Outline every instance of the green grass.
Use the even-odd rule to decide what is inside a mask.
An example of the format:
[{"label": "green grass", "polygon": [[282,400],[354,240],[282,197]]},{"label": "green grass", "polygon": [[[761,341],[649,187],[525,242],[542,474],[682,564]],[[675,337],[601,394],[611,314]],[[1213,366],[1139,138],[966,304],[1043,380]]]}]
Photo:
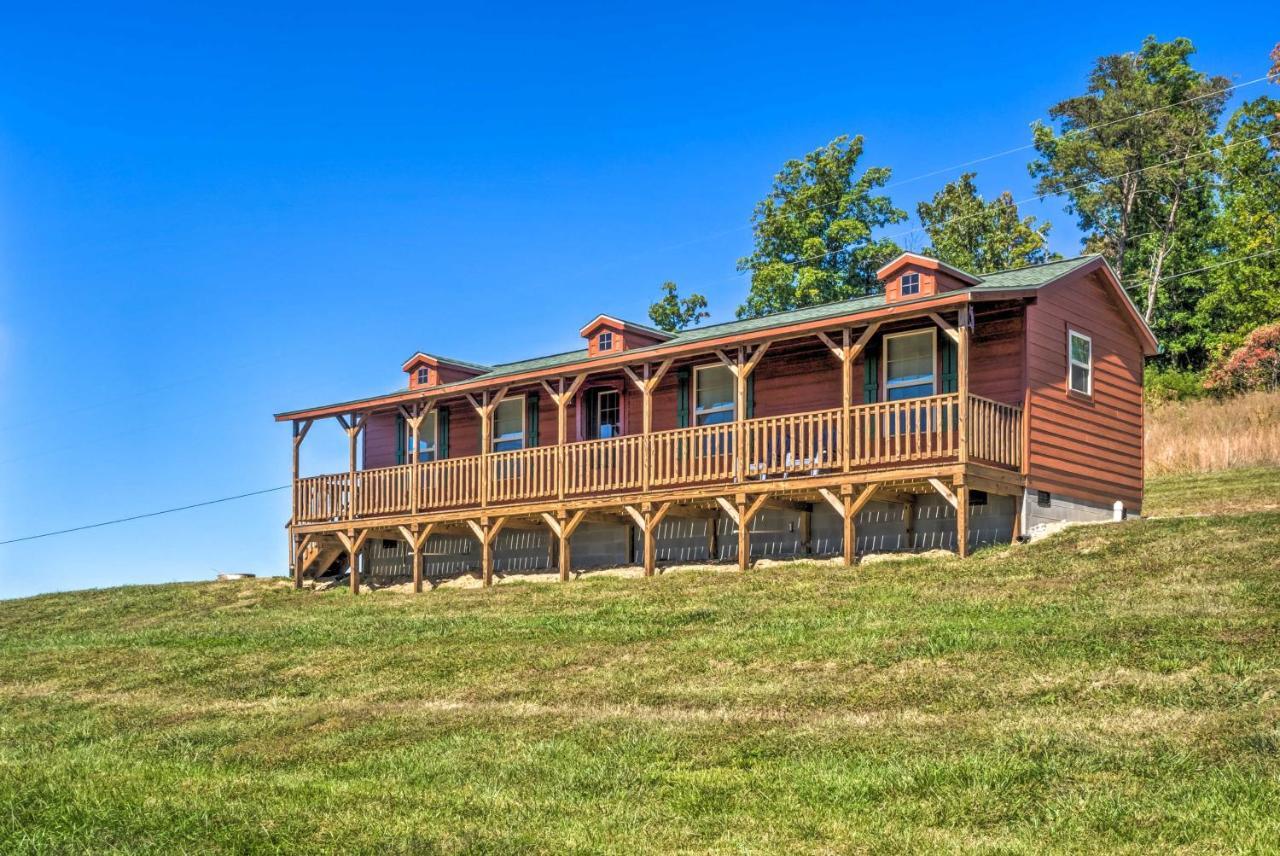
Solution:
[{"label": "green grass", "polygon": [[[298,594],[277,580],[120,588],[0,602],[0,852],[579,852],[1114,851],[1267,851],[1280,835],[1280,511],[1075,528],[1033,546],[987,550],[968,561],[919,559],[855,569],[799,564],[747,572],[687,572],[646,581],[610,579],[399,595]],[[1190,500],[1194,485],[1170,483],[1152,490],[1169,509]]]},{"label": "green grass", "polygon": [[1218,514],[1265,510],[1280,510],[1280,468],[1245,468],[1214,472],[1160,477],[1149,482],[1145,494],[1144,514],[1151,516],[1166,516],[1213,513]]}]

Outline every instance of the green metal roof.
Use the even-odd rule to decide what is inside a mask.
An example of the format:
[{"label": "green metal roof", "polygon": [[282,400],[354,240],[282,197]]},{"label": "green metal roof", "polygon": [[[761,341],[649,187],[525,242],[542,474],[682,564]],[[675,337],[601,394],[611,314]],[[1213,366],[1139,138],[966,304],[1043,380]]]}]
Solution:
[{"label": "green metal roof", "polygon": [[[658,344],[632,349],[628,352],[641,353],[728,335],[750,333],[791,324],[844,316],[884,306],[884,294],[879,293],[800,308],[753,318],[724,322],[683,331]],[[1096,254],[995,272],[978,277],[980,284],[956,290],[951,294],[992,292],[1002,290],[1035,289],[1049,284],[1098,258]],[[585,348],[526,360],[488,366],[449,359],[453,363],[486,370],[484,374],[436,387],[440,389],[533,371],[580,363],[588,359],[589,353]],[[401,387],[388,393],[344,403],[355,404],[409,391],[409,387]]]}]

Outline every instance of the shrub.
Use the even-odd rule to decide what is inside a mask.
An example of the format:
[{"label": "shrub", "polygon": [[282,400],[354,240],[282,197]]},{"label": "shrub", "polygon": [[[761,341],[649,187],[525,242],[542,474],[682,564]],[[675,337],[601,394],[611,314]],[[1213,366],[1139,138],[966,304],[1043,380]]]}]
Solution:
[{"label": "shrub", "polygon": [[1217,396],[1231,395],[1249,391],[1274,391],[1280,389],[1280,322],[1257,328],[1246,337],[1244,344],[1214,362],[1207,373],[1204,383],[1205,389]]},{"label": "shrub", "polygon": [[1147,402],[1154,404],[1201,398],[1206,394],[1204,379],[1199,373],[1190,370],[1164,369],[1149,365],[1145,370],[1144,385],[1144,392]]}]

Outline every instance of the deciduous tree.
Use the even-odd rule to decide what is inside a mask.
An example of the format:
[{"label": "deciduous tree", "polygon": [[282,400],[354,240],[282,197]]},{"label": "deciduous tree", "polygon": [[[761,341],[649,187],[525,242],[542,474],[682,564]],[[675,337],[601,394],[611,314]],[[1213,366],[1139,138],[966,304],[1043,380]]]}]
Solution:
[{"label": "deciduous tree", "polygon": [[1047,237],[1052,224],[1045,222],[1037,224],[1034,216],[1021,218],[1011,193],[1005,191],[988,204],[979,193],[974,183],[975,173],[965,173],[957,181],[949,183],[928,202],[921,202],[917,207],[918,216],[932,244],[923,252],[958,268],[980,274],[1008,268],[1040,263],[1058,257],[1047,250]]},{"label": "deciduous tree", "polygon": [[900,251],[892,241],[872,235],[876,228],[903,221],[907,214],[895,207],[889,197],[875,192],[889,180],[891,170],[874,166],[859,172],[857,166],[863,152],[863,137],[841,137],[799,159],[788,161],[774,179],[772,191],[756,206],[753,216],[755,252],[739,261],[738,269],[751,274],[751,288],[745,304],[738,309],[738,317],[750,317],[869,293],[880,287],[874,275],[877,268]]},{"label": "deciduous tree", "polygon": [[661,287],[663,296],[649,307],[649,317],[658,328],[670,332],[678,332],[696,324],[710,315],[706,310],[707,300],[703,295],[694,292],[684,299],[679,296],[676,283],[667,280]]},{"label": "deciduous tree", "polygon": [[1169,272],[1194,269],[1204,260],[1214,213],[1214,134],[1225,103],[1228,80],[1198,72],[1189,62],[1195,47],[1185,38],[1162,43],[1149,36],[1138,52],[1100,57],[1083,94],[1060,102],[1049,110],[1057,129],[1037,123],[1033,140],[1040,157],[1029,166],[1041,194],[1064,194],[1086,237],[1086,248],[1105,255],[1129,288],[1133,289],[1144,314],[1173,355],[1184,360],[1197,359],[1182,338],[1194,323],[1194,309],[1203,288],[1203,278],[1169,277]]}]

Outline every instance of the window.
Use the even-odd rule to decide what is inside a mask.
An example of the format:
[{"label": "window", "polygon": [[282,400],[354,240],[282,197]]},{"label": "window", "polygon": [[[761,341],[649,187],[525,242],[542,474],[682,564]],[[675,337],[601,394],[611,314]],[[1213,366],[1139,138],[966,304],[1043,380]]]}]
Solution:
[{"label": "window", "polygon": [[[423,420],[419,428],[417,461],[421,462],[432,461],[436,459],[437,440],[437,411],[432,411]],[[411,461],[412,443],[412,427],[406,422],[404,426],[404,440],[403,447],[406,451],[403,462],[407,463]]]},{"label": "window", "polygon": [[1052,506],[1051,492],[1042,490],[1037,492],[1037,506],[1043,508],[1048,508]]},{"label": "window", "polygon": [[917,273],[910,273],[902,275],[900,283],[900,296],[904,297],[918,295],[920,291],[920,275]]},{"label": "window", "polygon": [[425,385],[429,383],[430,376],[430,372],[429,368],[424,366],[417,369],[416,376],[416,381],[418,385]]},{"label": "window", "polygon": [[935,394],[936,340],[934,330],[885,336],[885,401],[893,401],[927,396]]},{"label": "window", "polygon": [[971,489],[969,493],[969,504],[972,506],[984,506],[988,505],[988,495],[986,491],[981,490]]},{"label": "window", "polygon": [[522,395],[502,401],[494,412],[493,419],[492,451],[496,452],[518,450],[524,448],[525,434],[525,400]]},{"label": "window", "polygon": [[726,423],[734,420],[735,387],[733,374],[726,365],[710,365],[696,368],[694,372],[694,426]]},{"label": "window", "polygon": [[596,397],[596,415],[597,439],[603,439],[618,436],[621,432],[621,415],[620,394],[618,390],[599,390]]},{"label": "window", "polygon": [[1071,391],[1086,395],[1092,395],[1092,347],[1091,340],[1088,336],[1069,330],[1069,387]]},{"label": "window", "polygon": [[602,352],[611,350],[613,346],[613,333],[609,331],[599,333],[597,341],[597,350]]}]

